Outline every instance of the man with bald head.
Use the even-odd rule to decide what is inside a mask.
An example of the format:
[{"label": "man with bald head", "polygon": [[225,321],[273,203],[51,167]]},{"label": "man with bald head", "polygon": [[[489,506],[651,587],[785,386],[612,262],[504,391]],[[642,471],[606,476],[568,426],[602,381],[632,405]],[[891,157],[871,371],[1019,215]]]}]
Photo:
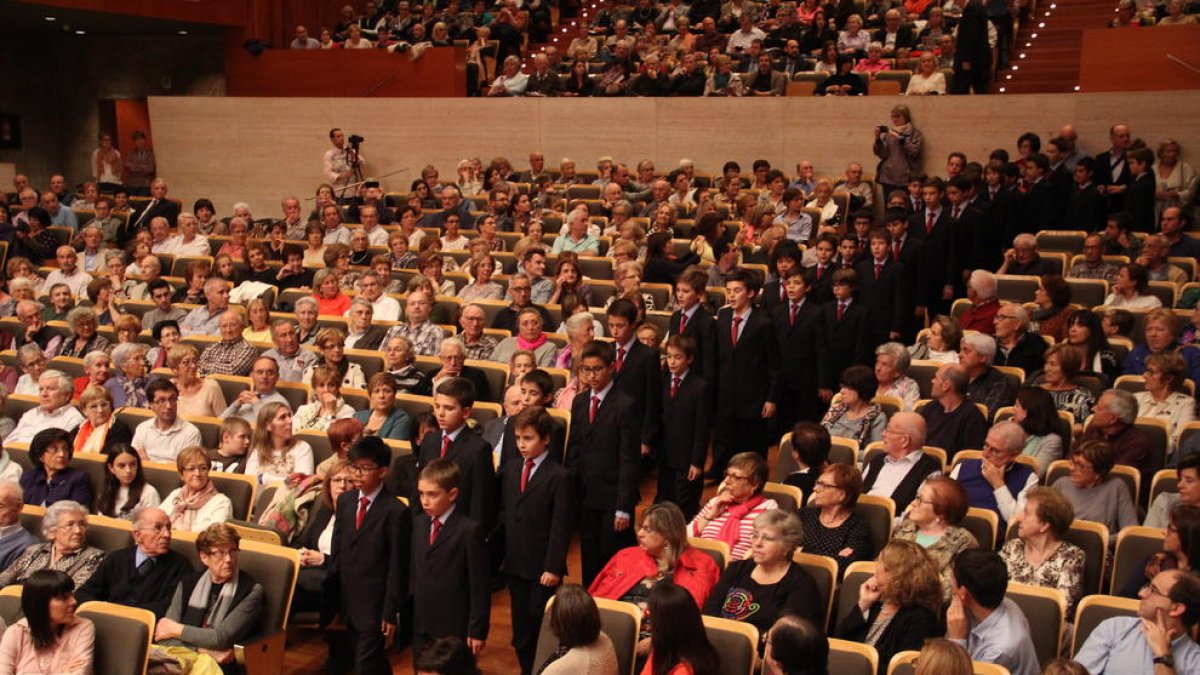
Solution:
[{"label": "man with bald head", "polygon": [[918,489],[927,478],[941,474],[941,465],[939,460],[922,452],[926,436],[926,422],[918,413],[900,412],[893,415],[884,431],[883,443],[884,453],[876,455],[868,461],[864,473],[863,489],[868,494],[890,498],[894,501],[897,513],[901,513],[916,496]]},{"label": "man with bald head", "polygon": [[86,287],[93,279],[92,275],[88,273],[78,266],[78,257],[74,248],[68,245],[61,245],[56,250],[56,258],[59,268],[50,272],[46,278],[45,287],[50,288],[59,283],[67,285],[73,295],[81,299],[86,298]]},{"label": "man with bald head", "polygon": [[1000,519],[1000,531],[1006,531],[1007,525],[1020,511],[1025,501],[1026,492],[1039,484],[1038,472],[1032,467],[1015,461],[1023,452],[1027,435],[1019,424],[1010,420],[995,424],[987,433],[982,448],[982,459],[966,459],[956,466],[950,475],[962,484],[967,493],[970,506],[995,511]]},{"label": "man with bald head", "polygon": [[1094,181],[1108,198],[1108,213],[1123,211],[1126,191],[1132,180],[1126,156],[1127,151],[1132,142],[1131,128],[1125,124],[1115,124],[1110,129],[1110,148],[1095,156],[1096,167],[1094,177]]},{"label": "man with bald head", "polygon": [[132,529],[133,546],[110,552],[87,582],[77,590],[75,595],[79,602],[104,601],[152,611],[158,619],[165,615],[178,584],[183,575],[194,571],[189,561],[171,549],[172,528],[170,518],[166,512],[158,508],[143,508],[135,513]]},{"label": "man with bald head", "polygon": [[492,449],[493,465],[498,468],[502,454],[502,450],[505,443],[515,443],[513,431],[509,427],[510,421],[525,408],[524,399],[520,382],[510,385],[505,391],[502,402],[503,416],[484,423],[482,435],[484,439]]},{"label": "man with bald head", "polygon": [[201,377],[213,374],[231,375],[244,377],[249,375],[258,351],[242,336],[246,324],[244,315],[240,309],[229,309],[220,315],[218,326],[221,341],[206,348],[200,358],[198,368]]},{"label": "man with bald head", "polygon": [[40,194],[39,205],[51,216],[51,221],[50,225],[70,228],[73,230],[78,230],[78,222],[73,210],[64,206],[59,200],[59,197],[52,191],[48,190]]},{"label": "man with bald head", "polygon": [[927,429],[926,444],[946,450],[950,461],[959,450],[982,448],[987,431],[987,421],[977,407],[966,399],[969,377],[964,366],[947,364],[941,366],[934,375],[931,387],[932,401],[923,407],[920,413],[925,420]]},{"label": "man with bald head", "polygon": [[1081,158],[1086,155],[1079,146],[1077,132],[1073,125],[1069,124],[1064,124],[1061,128],[1058,134],[1059,138],[1066,142],[1066,148],[1063,154],[1063,164],[1068,170],[1073,171]]}]

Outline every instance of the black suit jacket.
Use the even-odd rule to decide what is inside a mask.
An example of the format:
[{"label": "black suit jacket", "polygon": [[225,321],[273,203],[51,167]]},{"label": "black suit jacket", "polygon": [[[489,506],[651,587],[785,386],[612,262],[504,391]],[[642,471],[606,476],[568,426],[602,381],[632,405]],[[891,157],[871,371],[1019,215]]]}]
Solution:
[{"label": "black suit jacket", "polygon": [[577,502],[583,510],[622,511],[632,515],[639,500],[640,444],[640,420],[636,415],[636,405],[632,398],[618,390],[614,385],[609,390],[598,410],[594,421],[589,421],[592,391],[587,389],[576,396],[572,404],[572,421],[567,451],[567,467],[572,470],[577,487]]},{"label": "black suit jacket", "polygon": [[[878,675],[885,675],[888,663],[895,654],[907,650],[920,650],[928,638],[941,636],[938,616],[928,608],[915,605],[909,605],[900,608],[874,644],[879,657]],[[882,609],[882,603],[876,603],[870,609],[865,620],[857,606],[853,607],[848,615],[839,621],[835,635],[843,639],[860,642],[864,641],[870,626],[874,623]]]},{"label": "black suit jacket", "polygon": [[910,216],[908,232],[911,237],[916,233],[921,240],[921,248],[909,255],[907,243],[902,251],[901,261],[908,274],[907,282],[913,290],[914,301],[917,306],[935,307],[941,300],[943,287],[953,282],[952,277],[957,266],[957,257],[954,245],[954,235],[957,225],[952,216],[952,209],[944,205],[935,220],[933,230],[926,234],[927,214]]},{"label": "black suit jacket", "polygon": [[548,455],[530,478],[524,493],[520,489],[520,481],[524,468],[524,461],[513,461],[501,467],[501,518],[505,533],[505,573],[527,581],[537,581],[543,572],[550,572],[561,577],[567,574],[566,558],[575,517],[571,472]]},{"label": "black suit jacket", "polygon": [[818,388],[834,389],[836,380],[840,373],[831,370],[828,335],[824,324],[825,320],[820,306],[810,297],[805,299],[798,312],[795,323],[791,322],[791,302],[776,306],[771,314],[778,342],[780,357],[780,367],[773,400],[781,400],[786,396],[794,396],[798,393],[810,398],[816,396]]},{"label": "black suit jacket", "polygon": [[[760,307],[768,311],[781,304],[786,302],[786,292],[784,291],[785,285],[783,279],[775,279],[766,283],[759,294],[758,298]],[[781,298],[781,292],[785,293]]]},{"label": "black suit jacket", "polygon": [[[1131,183],[1131,178],[1125,154],[1121,158],[1120,170],[1115,179],[1112,174],[1113,158],[1111,151],[1106,151],[1095,155],[1096,169],[1092,178],[1098,186],[1106,186],[1110,185],[1127,186]],[[1125,194],[1115,194],[1113,195],[1105,195],[1107,214],[1123,210]]]},{"label": "black suit jacket", "polygon": [[489,627],[490,597],[489,588],[489,560],[482,527],[456,508],[445,521],[434,544],[430,546],[431,517],[424,513],[414,516],[411,541],[412,561],[412,594],[414,601],[413,624],[415,635],[433,638],[448,636],[468,637],[483,640],[487,638]]},{"label": "black suit jacket", "polygon": [[[896,506],[896,512],[901,513],[915,497],[920,486],[929,475],[941,471],[940,461],[928,455],[924,455],[913,465],[890,496]],[[864,472],[863,493],[869,492],[878,476],[885,460],[885,454],[881,453],[872,458],[868,463]]]},{"label": "black suit jacket", "polygon": [[[520,456],[516,446],[515,435],[511,422],[513,418],[505,416],[485,423],[482,436],[494,452],[498,442],[503,441],[497,472],[497,480],[501,469],[511,460]],[[554,425],[549,446],[549,453],[552,459],[561,464],[564,458],[564,450],[566,442],[566,425],[557,418],[554,418]]]},{"label": "black suit jacket", "polygon": [[[701,303],[689,320],[682,335],[692,338],[696,343],[696,353],[691,370],[695,373],[709,382],[714,382],[717,374],[716,321]],[[681,310],[676,310],[669,319],[668,335],[680,335],[679,329]]]},{"label": "black suit jacket", "polygon": [[831,260],[818,278],[818,265],[807,268],[806,275],[810,282],[810,288],[807,295],[810,299],[821,305],[834,299],[832,288],[832,275],[838,268],[835,260]]},{"label": "black suit jacket", "polygon": [[383,326],[371,326],[355,344],[353,349],[360,350],[378,350],[389,329]]},{"label": "black suit jacket", "polygon": [[1156,232],[1155,205],[1156,179],[1153,170],[1148,168],[1147,172],[1130,181],[1125,200],[1125,209],[1133,218],[1133,230],[1139,232]]},{"label": "black suit jacket", "polygon": [[669,393],[673,377],[670,373],[664,374],[663,393],[663,432],[660,462],[673,469],[685,472],[691,465],[704,468],[711,431],[711,398],[707,382],[693,370],[688,371],[673,398]]},{"label": "black suit jacket", "polygon": [[187,559],[172,550],[157,557],[153,566],[145,576],[139,574],[136,568],[136,545],[109,553],[85,584],[75,592],[80,603],[93,600],[103,601],[150,610],[160,619],[166,614],[177,586],[184,575],[193,572],[192,566]]},{"label": "black suit jacket", "polygon": [[834,300],[822,306],[824,325],[828,336],[830,371],[838,377],[848,367],[854,365],[867,365],[873,363],[873,346],[869,342],[869,335],[867,331],[867,312],[863,304],[857,301],[852,302],[846,309],[841,320],[837,319],[838,302]]},{"label": "black suit jacket", "polygon": [[180,205],[169,199],[162,200],[150,200],[132,212],[127,222],[128,234],[130,239],[140,230],[149,228],[151,220],[156,217],[163,217],[167,219],[171,227],[175,227],[177,218],[181,211]]},{"label": "black suit jacket", "polygon": [[912,293],[907,284],[907,273],[902,263],[898,263],[889,258],[884,262],[879,279],[874,278],[874,259],[869,257],[855,265],[860,284],[859,295],[868,313],[867,323],[868,333],[872,348],[889,340],[889,333],[893,331],[903,332],[911,315],[911,305]]},{"label": "black suit jacket", "polygon": [[[614,373],[613,378],[614,389],[626,394],[635,402],[636,413],[642,421],[641,428],[641,443],[653,446],[657,438],[659,421],[661,417],[661,365],[659,353],[634,339],[628,349],[620,370]],[[617,347],[614,343],[614,354]]]},{"label": "black suit jacket", "polygon": [[378,631],[381,621],[394,621],[407,592],[412,521],[411,511],[385,486],[381,490],[368,510],[360,528],[355,527],[360,493],[356,490],[349,490],[340,496],[336,505],[334,533],[331,548],[332,554],[325,583],[326,594],[334,597],[323,603],[321,624],[327,625],[335,611],[339,612],[344,622],[356,631]]},{"label": "black suit jacket", "polygon": [[1023,196],[1023,217],[1020,232],[1036,233],[1042,230],[1057,228],[1059,222],[1059,215],[1062,202],[1055,185],[1048,176],[1027,188]]},{"label": "black suit jacket", "polygon": [[741,330],[737,345],[733,344],[731,335],[733,312],[731,306],[720,309],[716,322],[718,361],[718,392],[716,413],[718,417],[759,418],[764,402],[772,400],[779,367],[778,343],[769,314],[761,309],[753,309]]},{"label": "black suit jacket", "polygon": [[1107,200],[1106,196],[1100,193],[1096,183],[1092,181],[1085,189],[1080,189],[1078,185],[1073,186],[1067,204],[1062,224],[1068,229],[1082,229],[1089,232],[1096,232],[1101,230],[1105,227],[1107,214],[1106,206]]},{"label": "black suit jacket", "polygon": [[969,0],[962,8],[962,14],[958,23],[958,31],[957,46],[954,57],[954,67],[956,72],[960,71],[962,62],[969,62],[972,71],[989,71],[991,67],[991,49],[988,39],[988,28],[989,22],[981,0]]},{"label": "black suit jacket", "polygon": [[[479,434],[467,427],[463,427],[457,437],[451,442],[445,457],[458,465],[462,473],[462,480],[457,501],[459,510],[486,528],[490,528],[495,514],[494,469],[492,449]],[[417,473],[432,461],[441,457],[443,431],[428,434],[419,446],[416,469]],[[414,484],[411,503],[417,503],[417,492]]]},{"label": "black suit jacket", "polygon": [[[905,23],[898,28],[894,46],[895,49],[906,48],[913,49],[916,45],[916,36],[912,25]],[[880,28],[873,32],[872,40],[878,42],[886,47],[886,28]]]}]

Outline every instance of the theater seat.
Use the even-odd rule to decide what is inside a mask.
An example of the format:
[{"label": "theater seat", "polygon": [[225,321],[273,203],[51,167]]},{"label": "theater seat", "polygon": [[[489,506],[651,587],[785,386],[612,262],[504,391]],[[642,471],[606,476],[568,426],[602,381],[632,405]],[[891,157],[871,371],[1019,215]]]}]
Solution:
[{"label": "theater seat", "polygon": [[1006,595],[1020,607],[1028,622],[1034,647],[1040,662],[1043,666],[1057,656],[1065,629],[1066,613],[1066,601],[1062,593],[1057,589],[1010,582]]},{"label": "theater seat", "polygon": [[93,671],[97,673],[145,673],[156,621],[155,615],[152,611],[107,602],[93,601],[84,603],[77,608],[77,615],[92,621],[95,631]]},{"label": "theater seat", "polygon": [[875,648],[866,644],[833,638],[829,638],[828,672],[838,675],[873,675],[877,672],[879,657]]},{"label": "theater seat", "polygon": [[1117,616],[1132,617],[1138,616],[1139,600],[1107,595],[1088,595],[1081,600],[1077,608],[1071,641],[1069,656],[1073,658],[1086,641],[1091,632],[1103,621]]},{"label": "theater seat", "polygon": [[824,622],[819,626],[824,631],[832,628],[830,624],[833,607],[833,601],[837,586],[838,567],[836,560],[830,557],[806,553],[798,551],[793,554],[793,561],[807,571],[813,578],[817,587],[820,605],[824,612]]},{"label": "theater seat", "polygon": [[[636,662],[635,652],[643,613],[640,608],[630,603],[599,598],[595,598],[601,621],[601,630],[612,640],[617,659],[617,675],[633,675]],[[552,598],[547,604],[538,638],[534,663],[540,666],[559,646],[559,641],[550,629],[550,612],[553,602]]]},{"label": "theater seat", "polygon": [[702,619],[708,639],[720,656],[719,672],[723,675],[753,675],[757,662],[760,638],[758,629],[751,623],[704,615]]}]

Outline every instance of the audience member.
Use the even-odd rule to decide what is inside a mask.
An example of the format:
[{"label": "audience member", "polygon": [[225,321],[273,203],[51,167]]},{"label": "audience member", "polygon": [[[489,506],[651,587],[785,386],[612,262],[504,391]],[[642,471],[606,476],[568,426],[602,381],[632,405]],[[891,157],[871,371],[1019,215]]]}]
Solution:
[{"label": "audience member", "polygon": [[990,550],[975,549],[964,551],[955,557],[953,567],[953,597],[946,614],[947,638],[966,648],[974,661],[999,665],[1015,675],[1040,675],[1041,667],[1033,645],[1030,627],[1022,610],[1013,599],[1005,597],[1010,576],[1000,555]]},{"label": "audience member", "polygon": [[76,616],[77,600],[73,593],[77,586],[70,575],[55,569],[44,569],[33,573],[24,583],[20,606],[23,617],[5,630],[3,639],[0,643],[0,671],[11,673],[53,672],[58,673],[91,673],[94,656],[95,628],[90,620]]},{"label": "audience member", "polygon": [[1064,539],[1076,515],[1070,501],[1060,491],[1046,487],[1033,487],[1026,492],[1023,508],[1011,520],[1017,528],[1017,535],[1005,542],[999,554],[1007,565],[1010,580],[1020,583],[1058,589],[1066,601],[1066,609],[1069,614],[1084,594],[1083,578],[1085,559],[1085,551]]},{"label": "audience member", "polygon": [[69,500],[61,500],[48,506],[42,519],[41,532],[46,541],[30,545],[7,567],[0,573],[0,588],[25,581],[39,570],[52,570],[66,573],[76,584],[83,585],[97,569],[105,555],[102,550],[85,545],[87,522],[87,508],[80,503]]},{"label": "audience member", "polygon": [[1077,519],[1097,522],[1105,525],[1113,535],[1125,527],[1137,524],[1137,515],[1131,490],[1122,479],[1109,475],[1116,462],[1116,451],[1112,445],[1104,441],[1084,439],[1072,449],[1070,456],[1070,475],[1057,480],[1050,486],[1062,493],[1071,503]]},{"label": "audience member", "polygon": [[184,574],[192,571],[190,563],[180,554],[171,549],[171,520],[167,513],[160,509],[151,507],[139,510],[133,520],[133,545],[109,553],[90,578],[76,591],[79,602],[104,601],[149,610],[158,618],[165,616],[176,587]]}]

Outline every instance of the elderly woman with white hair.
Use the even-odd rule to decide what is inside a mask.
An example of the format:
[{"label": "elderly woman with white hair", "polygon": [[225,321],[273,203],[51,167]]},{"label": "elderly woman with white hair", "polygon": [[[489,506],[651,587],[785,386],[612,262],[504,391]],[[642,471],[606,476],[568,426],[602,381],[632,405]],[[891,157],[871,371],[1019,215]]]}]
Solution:
[{"label": "elderly woman with white hair", "polygon": [[581,353],[586,345],[595,339],[595,321],[590,312],[581,311],[566,318],[563,323],[563,327],[568,338],[567,346],[560,350],[555,359],[554,366],[560,368],[567,369],[574,372],[573,366],[575,361],[575,356]]},{"label": "elderly woman with white hair", "polygon": [[1024,275],[1040,277],[1047,274],[1062,274],[1063,270],[1051,260],[1042,259],[1037,250],[1036,238],[1032,234],[1022,233],[1015,237],[1012,248],[1005,251],[1001,267],[997,270],[996,274]]},{"label": "elderly woman with white hair", "polygon": [[71,331],[62,344],[58,356],[62,356],[80,358],[96,350],[107,350],[109,346],[109,341],[97,332],[99,322],[96,312],[90,307],[75,307],[68,314],[66,319]]},{"label": "elderly woman with white hair", "polygon": [[902,411],[912,411],[916,403],[920,398],[920,390],[917,382],[905,374],[911,364],[910,354],[904,346],[894,341],[880,345],[875,351],[876,358],[874,372],[878,385],[876,395],[897,397],[903,402]]},{"label": "elderly woman with white hair", "polygon": [[201,257],[211,255],[209,240],[203,235],[199,233],[199,222],[196,216],[190,212],[183,212],[177,218],[177,227],[179,234],[169,241],[168,248],[171,254],[176,256]]},{"label": "elderly woman with white hair", "polygon": [[997,280],[995,275],[985,270],[977,269],[971,273],[967,285],[967,297],[972,305],[959,318],[959,323],[963,331],[975,331],[991,335],[995,332],[995,317],[1000,307],[997,295]]},{"label": "elderly woman with white hair", "polygon": [[104,270],[112,285],[113,292],[112,299],[122,301],[131,299],[131,294],[134,288],[140,283],[136,280],[129,279],[125,262],[126,258],[125,253],[120,250],[112,249],[105,252],[104,259]]},{"label": "elderly woman with white hair", "polygon": [[23,581],[36,571],[48,569],[64,572],[73,579],[77,587],[82,585],[91,577],[105,556],[104,551],[85,545],[88,509],[79,503],[68,499],[49,505],[42,520],[42,533],[47,542],[31,545],[0,574],[0,587],[5,587]]},{"label": "elderly woman with white hair", "polygon": [[114,348],[111,358],[113,368],[112,375],[103,385],[112,397],[114,407],[118,408],[126,406],[144,408],[148,406],[145,388],[148,383],[145,356],[148,346],[138,343],[123,343]]},{"label": "elderly woman with white hair", "polygon": [[7,569],[28,547],[37,543],[37,539],[28,531],[19,525],[20,514],[23,506],[23,492],[17,481],[9,476],[8,466],[0,470],[0,532],[4,532],[0,537],[0,570]]},{"label": "elderly woman with white hair", "polygon": [[962,484],[967,493],[970,506],[996,512],[1000,520],[1000,532],[1005,531],[1007,522],[1011,521],[1024,507],[1025,493],[1040,483],[1037,471],[1027,465],[1015,461],[1023,452],[1027,438],[1025,431],[1018,423],[1010,420],[995,424],[989,431],[982,447],[982,459],[969,459],[958,462],[950,476]]}]

